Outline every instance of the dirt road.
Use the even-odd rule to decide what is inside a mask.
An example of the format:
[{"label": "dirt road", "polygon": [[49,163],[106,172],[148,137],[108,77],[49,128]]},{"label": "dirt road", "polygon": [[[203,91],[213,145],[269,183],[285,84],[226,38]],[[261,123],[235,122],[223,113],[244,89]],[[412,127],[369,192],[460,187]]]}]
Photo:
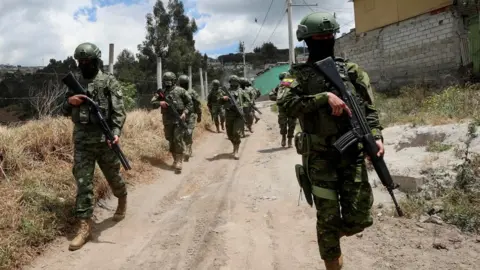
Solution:
[{"label": "dirt road", "polygon": [[[315,212],[303,199],[297,207],[299,190],[294,174],[294,164],[301,161],[294,149],[283,149],[279,147],[278,127],[275,113],[264,107],[261,121],[254,126],[254,133],[242,141],[239,162],[230,158],[231,145],[224,134],[208,134],[205,140],[195,148],[195,157],[186,163],[182,175],[176,175],[171,171],[159,168],[157,178],[153,184],[136,187],[129,195],[129,211],[126,219],[117,224],[110,221],[116,202],[108,201],[111,210],[97,208],[96,212],[95,239],[76,252],[68,252],[68,239],[62,239],[33,264],[29,269],[188,269],[325,269],[319,257],[315,231]],[[480,239],[463,235],[451,227],[389,217],[386,205],[388,198],[376,187],[375,225],[362,234],[341,240],[345,258],[345,269],[480,269]]]}]

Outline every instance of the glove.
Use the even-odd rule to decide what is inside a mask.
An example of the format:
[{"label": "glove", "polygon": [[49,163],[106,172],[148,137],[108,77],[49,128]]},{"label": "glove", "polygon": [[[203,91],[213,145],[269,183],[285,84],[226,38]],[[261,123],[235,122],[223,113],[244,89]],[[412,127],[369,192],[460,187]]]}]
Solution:
[{"label": "glove", "polygon": [[201,114],[199,114],[197,118],[197,123],[200,123],[201,121]]}]

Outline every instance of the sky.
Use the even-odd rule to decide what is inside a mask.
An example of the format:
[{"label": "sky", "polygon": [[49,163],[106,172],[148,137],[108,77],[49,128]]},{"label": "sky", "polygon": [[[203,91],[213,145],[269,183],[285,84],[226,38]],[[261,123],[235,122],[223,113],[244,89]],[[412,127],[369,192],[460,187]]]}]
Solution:
[{"label": "sky", "polygon": [[[145,36],[145,17],[152,9],[156,0],[77,0],[73,1],[59,0],[0,0],[0,64],[7,64],[27,66],[42,66],[48,64],[50,59],[63,60],[72,55],[76,46],[84,42],[92,42],[101,48],[103,61],[108,64],[108,50],[110,42],[115,44],[115,58],[125,48],[137,54],[137,45],[143,41]],[[266,42],[272,42],[279,48],[288,48],[288,26],[285,12],[286,2],[282,0],[263,0],[183,0],[188,15],[196,20],[200,30],[195,34],[196,49],[214,59],[220,55],[237,52],[239,41],[244,41],[247,52]],[[302,17],[314,11],[335,12],[341,27],[341,32],[348,32],[355,26],[353,15],[353,3],[346,0],[293,0],[293,5],[318,5],[316,6],[292,6],[293,32]]]}]

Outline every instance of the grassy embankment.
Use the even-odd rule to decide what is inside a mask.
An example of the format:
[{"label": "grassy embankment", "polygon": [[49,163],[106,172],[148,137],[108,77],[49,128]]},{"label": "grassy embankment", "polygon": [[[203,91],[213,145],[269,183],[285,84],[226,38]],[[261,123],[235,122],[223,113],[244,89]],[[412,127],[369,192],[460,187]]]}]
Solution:
[{"label": "grassy embankment", "polygon": [[[0,127],[0,152],[4,155],[3,167],[10,181],[9,183],[0,175],[0,233],[0,269],[15,269],[30,261],[42,251],[47,243],[59,236],[71,233],[74,227],[73,208],[76,189],[74,180],[71,172],[73,155],[72,134],[73,125],[68,118],[59,117],[33,121],[17,127]],[[169,157],[167,151],[168,145],[164,137],[161,116],[158,109],[150,112],[137,110],[129,113],[121,139],[122,147],[133,168],[132,172],[122,172],[129,186],[141,182],[162,180],[150,178],[148,173],[154,168],[163,164]],[[108,187],[98,166],[95,173],[95,195],[97,199],[110,196]],[[199,139],[211,125],[208,111],[204,105],[204,117],[195,130],[195,140]]]}]

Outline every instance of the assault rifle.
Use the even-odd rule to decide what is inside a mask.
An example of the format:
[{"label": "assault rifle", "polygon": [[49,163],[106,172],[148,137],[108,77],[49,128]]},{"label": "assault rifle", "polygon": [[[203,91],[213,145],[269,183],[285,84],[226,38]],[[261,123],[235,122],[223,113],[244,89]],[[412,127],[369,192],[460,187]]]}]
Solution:
[{"label": "assault rifle", "polygon": [[344,153],[350,146],[355,145],[360,141],[363,145],[365,153],[369,156],[377,174],[383,185],[385,186],[393,201],[397,212],[400,217],[404,215],[400,208],[394,195],[393,190],[399,186],[394,183],[382,155],[380,158],[377,154],[379,149],[363,112],[355,99],[352,95],[352,91],[351,86],[345,86],[336,67],[336,64],[332,58],[329,57],[315,63],[314,64],[315,69],[341,94],[341,98],[352,111],[352,117],[350,119],[351,130],[342,136],[334,143],[334,147],[341,153]]},{"label": "assault rifle", "polygon": [[[102,114],[98,104],[94,102],[91,98],[85,96],[84,100],[90,104],[90,107],[94,112],[98,119],[104,134],[109,141],[112,142],[114,141],[114,136],[112,132]],[[75,78],[70,71],[61,81],[72,91],[76,94],[81,94],[86,96],[88,94],[85,90]],[[111,148],[116,154],[125,170],[131,170],[131,166],[130,166],[129,162],[123,153],[119,145],[111,143]]]},{"label": "assault rifle", "polygon": [[168,105],[167,108],[170,114],[174,116],[174,117],[182,128],[186,129],[188,128],[184,120],[181,119],[181,115],[179,114],[177,109],[174,104],[172,97],[169,95],[165,95],[165,92],[161,89],[160,88],[157,92],[157,93],[160,97],[162,99],[166,101]]},{"label": "assault rifle", "polygon": [[246,122],[244,115],[243,109],[239,107],[237,102],[236,101],[233,97],[228,89],[223,88],[223,92],[228,96],[230,103],[235,109],[235,110],[241,117],[244,122]]},{"label": "assault rifle", "polygon": [[251,108],[260,114],[262,114],[262,112],[253,104],[252,103]]}]

